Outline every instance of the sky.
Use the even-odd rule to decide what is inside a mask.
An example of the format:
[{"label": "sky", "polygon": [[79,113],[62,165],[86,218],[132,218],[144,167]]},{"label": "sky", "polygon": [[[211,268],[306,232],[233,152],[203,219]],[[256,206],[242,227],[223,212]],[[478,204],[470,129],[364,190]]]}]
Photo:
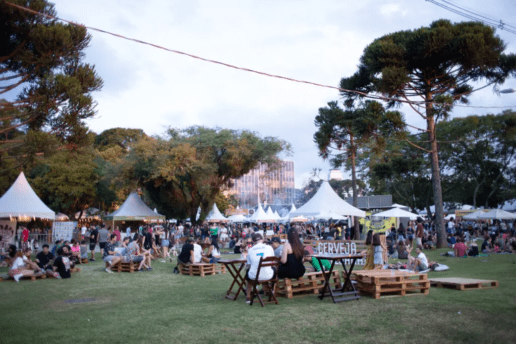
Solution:
[{"label": "sky", "polygon": [[[397,31],[415,29],[442,18],[456,22],[468,20],[424,0],[297,1],[247,0],[224,1],[126,0],[59,0],[54,1],[58,17],[86,25],[206,58],[273,74],[334,86],[338,86],[341,78],[350,76],[355,72],[364,48],[376,38]],[[314,120],[319,108],[334,100],[342,100],[337,90],[305,85],[228,68],[96,32],[90,31],[92,38],[83,61],[93,65],[104,82],[103,89],[93,95],[97,103],[97,116],[87,121],[90,129],[98,133],[114,127],[140,128],[150,135],[162,135],[168,127],[183,128],[194,125],[252,130],[263,136],[274,136],[292,143],[293,154],[282,158],[295,161],[296,187],[301,188],[314,168],[322,169],[321,176],[326,177],[331,165],[319,157],[313,136],[316,130]],[[446,0],[467,9],[507,23],[516,27],[515,1]],[[516,93],[498,96],[489,88],[470,96],[470,105],[485,106],[516,106]],[[499,113],[503,109],[455,108],[452,116],[483,115],[489,113]],[[507,45],[506,52],[516,52],[516,35],[497,29],[497,33]],[[424,121],[408,108],[401,107],[409,124],[422,127]],[[501,88],[516,88],[516,81],[512,78]]]}]

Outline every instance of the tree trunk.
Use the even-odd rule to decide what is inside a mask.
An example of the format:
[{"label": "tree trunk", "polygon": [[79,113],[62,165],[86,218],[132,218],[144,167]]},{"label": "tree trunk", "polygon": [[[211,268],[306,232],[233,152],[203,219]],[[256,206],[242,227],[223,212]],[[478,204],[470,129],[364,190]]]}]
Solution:
[{"label": "tree trunk", "polygon": [[[350,134],[351,155],[352,175],[353,200],[353,206],[357,208],[358,200],[357,190],[356,175],[356,148],[354,144],[354,138],[353,134]],[[356,215],[353,220],[354,230],[354,240],[360,240],[359,219]]]},{"label": "tree trunk", "polygon": [[[429,156],[430,155],[432,171],[432,181],[435,210],[435,224],[437,235],[437,248],[443,248],[447,247],[447,239],[444,224],[444,214],[442,196],[441,180],[440,175],[438,151],[438,145],[436,137],[435,120],[434,116],[432,113],[432,104],[427,104],[427,128],[429,132],[428,134],[431,147]],[[431,100],[431,97],[427,97],[428,100]]]}]

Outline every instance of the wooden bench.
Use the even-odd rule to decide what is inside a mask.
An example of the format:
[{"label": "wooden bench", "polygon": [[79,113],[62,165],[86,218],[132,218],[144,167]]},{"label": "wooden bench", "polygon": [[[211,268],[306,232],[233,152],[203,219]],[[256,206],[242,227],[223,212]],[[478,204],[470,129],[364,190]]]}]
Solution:
[{"label": "wooden bench", "polygon": [[222,264],[197,263],[198,264],[187,264],[189,265],[181,264],[179,266],[179,270],[182,275],[199,276],[203,277],[209,275],[226,274],[226,267]]},{"label": "wooden bench", "polygon": [[375,299],[379,299],[384,297],[395,296],[429,295],[430,283],[426,274],[409,273],[395,270],[361,270],[353,272],[356,276],[357,285],[361,295],[369,294]]},{"label": "wooden bench", "polygon": [[[20,282],[22,280],[29,280],[34,281],[37,279],[46,279],[47,277],[46,273],[39,273],[32,276],[24,276],[20,278]],[[0,277],[0,282],[5,281],[15,281],[14,279],[7,275]]]},{"label": "wooden bench", "polygon": [[[278,281],[276,291],[277,295],[289,298],[290,299],[296,295],[300,296],[308,294],[312,294],[314,295],[318,294],[323,287],[325,282],[325,280],[322,272],[309,272],[299,279],[282,279]],[[332,282],[331,283],[332,287],[341,287],[341,279],[338,271],[333,271],[331,278]]]},{"label": "wooden bench", "polygon": [[89,263],[89,259],[87,258],[80,258],[78,263],[81,264],[87,264]]},{"label": "wooden bench", "polygon": [[130,262],[126,263],[122,262],[119,262],[111,267],[111,270],[114,272],[126,272],[133,273],[137,270],[136,265],[134,262]]}]

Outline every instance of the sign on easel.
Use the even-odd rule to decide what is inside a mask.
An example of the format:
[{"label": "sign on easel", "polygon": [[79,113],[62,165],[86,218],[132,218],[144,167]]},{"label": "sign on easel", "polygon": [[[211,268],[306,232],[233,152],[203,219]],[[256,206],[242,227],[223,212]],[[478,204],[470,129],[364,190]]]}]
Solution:
[{"label": "sign on easel", "polygon": [[71,241],[73,236],[73,231],[77,226],[77,222],[73,222],[71,221],[69,222],[54,222],[53,226],[52,235],[52,239],[54,242],[58,240]]},{"label": "sign on easel", "polygon": [[[325,255],[337,255],[341,254],[346,255],[350,254],[353,255],[357,253],[356,243],[352,242],[351,243],[347,242],[322,242],[318,243],[317,250],[318,254]],[[357,259],[355,265],[365,265],[365,259]],[[345,263],[346,265],[350,264],[350,260],[346,258]]]}]

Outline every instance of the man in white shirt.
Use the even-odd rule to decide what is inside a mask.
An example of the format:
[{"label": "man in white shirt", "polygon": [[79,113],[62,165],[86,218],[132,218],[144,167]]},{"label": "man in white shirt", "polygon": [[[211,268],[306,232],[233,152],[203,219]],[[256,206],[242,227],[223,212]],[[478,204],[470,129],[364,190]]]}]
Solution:
[{"label": "man in white shirt", "polygon": [[428,260],[426,256],[422,251],[422,247],[418,246],[416,250],[417,255],[418,254],[417,258],[409,257],[409,267],[416,272],[419,271],[427,270],[428,268]]},{"label": "man in white shirt", "polygon": [[199,245],[199,240],[198,240],[193,244],[194,248],[194,264],[201,263],[202,257],[202,246]]},{"label": "man in white shirt", "polygon": [[[257,232],[252,235],[253,246],[248,251],[247,260],[247,264],[249,268],[246,273],[246,279],[247,281],[255,279],[259,264],[261,258],[274,257],[274,251],[272,247],[263,243],[263,236]],[[259,280],[266,280],[270,279],[274,277],[275,271],[270,267],[263,267],[260,271]],[[247,292],[246,303],[250,303],[251,286],[249,282],[247,282]]]}]

